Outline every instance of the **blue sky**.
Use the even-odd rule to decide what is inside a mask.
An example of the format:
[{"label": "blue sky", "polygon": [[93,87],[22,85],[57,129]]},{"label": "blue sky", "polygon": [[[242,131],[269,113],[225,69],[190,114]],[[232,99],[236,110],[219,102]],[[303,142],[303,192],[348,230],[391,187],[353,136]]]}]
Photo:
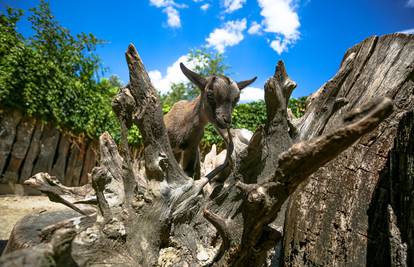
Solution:
[{"label": "blue sky", "polygon": [[[273,73],[275,65],[279,59],[284,59],[289,74],[299,85],[292,95],[297,97],[311,94],[335,74],[343,55],[348,48],[370,36],[405,31],[414,33],[414,0],[338,0],[334,1],[308,0],[159,0],[110,1],[106,0],[50,0],[51,9],[58,21],[73,33],[90,32],[107,41],[106,45],[99,47],[97,52],[109,70],[106,75],[117,74],[124,82],[128,82],[128,72],[124,57],[124,53],[129,43],[134,43],[155,85],[162,91],[166,91],[170,82],[177,82],[185,79],[178,69],[178,61],[185,61],[189,49],[204,47],[224,53],[227,62],[231,67],[231,77],[236,81],[258,76],[257,81],[245,90],[244,101],[263,98],[262,88],[265,82]],[[8,5],[26,10],[36,5],[39,1],[9,0],[1,0],[1,10]],[[18,25],[21,32],[26,35],[31,34],[30,25],[24,21]],[[190,67],[195,62],[187,62]]]}]

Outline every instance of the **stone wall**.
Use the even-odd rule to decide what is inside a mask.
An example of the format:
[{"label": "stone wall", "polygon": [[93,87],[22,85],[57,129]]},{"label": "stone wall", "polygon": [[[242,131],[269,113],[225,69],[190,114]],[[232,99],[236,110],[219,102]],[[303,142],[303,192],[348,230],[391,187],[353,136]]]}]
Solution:
[{"label": "stone wall", "polygon": [[74,136],[60,131],[51,124],[46,124],[34,118],[23,116],[19,111],[4,109],[0,109],[0,184],[9,186],[12,192],[16,188],[22,188],[14,185],[23,183],[26,179],[39,172],[47,172],[58,177],[63,184],[69,186],[78,186],[88,183],[88,174],[97,163],[98,147],[97,142],[85,137],[79,136]]}]

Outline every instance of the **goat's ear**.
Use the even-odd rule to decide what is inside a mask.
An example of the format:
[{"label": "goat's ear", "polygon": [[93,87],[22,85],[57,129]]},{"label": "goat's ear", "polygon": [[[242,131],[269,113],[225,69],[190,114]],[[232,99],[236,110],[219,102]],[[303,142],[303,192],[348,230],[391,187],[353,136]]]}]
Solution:
[{"label": "goat's ear", "polygon": [[253,79],[243,81],[237,82],[237,85],[240,91],[241,90],[243,89],[254,82],[257,78],[258,77],[256,77],[252,78]]},{"label": "goat's ear", "polygon": [[180,67],[185,76],[193,83],[202,90],[204,90],[207,84],[207,79],[200,75],[190,70],[182,63],[180,63]]}]

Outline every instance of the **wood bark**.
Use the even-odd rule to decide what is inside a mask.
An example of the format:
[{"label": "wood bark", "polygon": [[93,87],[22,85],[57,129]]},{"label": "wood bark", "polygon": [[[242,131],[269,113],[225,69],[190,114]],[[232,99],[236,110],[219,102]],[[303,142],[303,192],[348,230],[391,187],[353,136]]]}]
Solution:
[{"label": "wood bark", "polygon": [[65,182],[65,173],[70,155],[70,153],[69,155],[71,143],[68,135],[64,134],[63,133],[61,138],[60,138],[56,153],[57,153],[56,157],[56,160],[53,166],[52,170],[50,174],[55,176],[63,183],[67,185],[70,185],[71,180],[68,179],[67,178]]},{"label": "wood bark", "polygon": [[57,128],[52,124],[47,124],[32,117],[24,116],[19,112],[8,109],[4,109],[0,117],[0,125],[1,129],[0,138],[0,184],[1,188],[10,193],[36,193],[34,191],[16,184],[22,184],[33,175],[39,172],[48,172],[57,177],[64,185],[78,186],[86,184],[89,178],[88,174],[96,164],[98,147],[97,140],[93,141],[83,136],[75,136],[66,131]]},{"label": "wood bark", "polygon": [[23,165],[20,176],[20,181],[21,183],[30,178],[32,173],[35,161],[38,156],[40,151],[40,147],[41,143],[40,142],[41,138],[44,128],[44,124],[40,122],[38,123],[37,123],[34,131],[31,143],[31,145],[28,151],[24,162]]},{"label": "wood bark", "polygon": [[0,132],[0,136],[3,141],[0,144],[0,173],[3,173],[3,171],[6,166],[11,150],[16,133],[16,128],[22,117],[20,112],[15,111],[11,115],[7,112],[2,112],[1,117]]},{"label": "wood bark", "polygon": [[32,134],[35,128],[36,122],[33,118],[23,118],[20,123],[17,129],[16,138],[14,142],[9,161],[7,168],[3,176],[4,180],[10,183],[18,183],[19,173],[22,165],[25,158],[30,145]]},{"label": "wood bark", "polygon": [[80,184],[80,177],[82,173],[82,169],[85,155],[85,150],[86,144],[85,144],[83,139],[81,142],[76,142],[76,141],[71,144],[65,175],[65,184],[69,186],[75,186]]},{"label": "wood bark", "polygon": [[94,150],[98,147],[95,142],[90,142],[86,151],[85,158],[80,179],[79,185],[84,185],[89,183],[90,184],[91,183],[89,174],[92,169],[96,166],[96,158],[97,152]]},{"label": "wood bark", "polygon": [[[114,99],[113,108],[121,123],[121,141],[119,148],[107,132],[100,137],[100,164],[91,173],[94,196],[62,186],[51,175],[39,174],[27,182],[43,190],[51,200],[63,203],[83,214],[83,218],[95,216],[80,205],[96,205],[96,220],[92,225],[84,225],[73,234],[70,247],[54,243],[54,238],[60,238],[61,232],[57,229],[72,225],[58,222],[48,228],[55,229],[56,234],[49,235],[49,243],[43,243],[34,247],[32,253],[15,251],[0,260],[9,264],[13,261],[21,262],[23,257],[51,257],[56,262],[61,259],[53,251],[63,251],[61,255],[70,255],[72,261],[81,266],[251,266],[266,266],[271,253],[283,235],[273,225],[284,203],[310,176],[339,155],[366,134],[386,127],[383,122],[389,115],[394,116],[391,95],[372,95],[349,108],[346,113],[341,109],[349,100],[336,93],[351,73],[357,55],[349,52],[338,77],[327,83],[325,105],[319,116],[324,120],[335,117],[339,112],[338,119],[329,127],[319,127],[317,120],[307,123],[308,113],[303,120],[296,124],[288,120],[287,103],[296,83],[289,77],[282,61],[278,62],[274,75],[265,84],[265,99],[267,111],[267,123],[257,130],[247,146],[239,146],[236,141],[229,163],[217,179],[210,180],[204,176],[195,181],[185,175],[174,158],[163,121],[160,101],[134,45],[130,45],[125,53],[130,75],[130,82]],[[134,124],[139,128],[144,140],[144,171],[134,170],[127,140],[127,129]],[[389,222],[395,222],[395,210],[388,213]],[[322,183],[331,182],[332,176],[319,177]],[[393,246],[394,255],[400,255],[402,251],[399,246]],[[397,243],[403,236],[393,231]],[[213,169],[210,159],[210,166],[203,166],[203,170]],[[52,251],[45,250],[43,246],[53,247]],[[400,38],[392,35],[391,40]],[[229,130],[228,135],[234,136]]]},{"label": "wood bark", "polygon": [[40,141],[40,147],[39,154],[35,162],[31,176],[39,172],[47,170],[46,172],[50,173],[52,169],[53,164],[55,157],[56,149],[58,145],[60,136],[60,132],[50,124],[46,124]]},{"label": "wood bark", "polygon": [[[310,177],[309,182],[293,195],[289,204],[284,237],[284,266],[414,266],[414,253],[413,232],[414,226],[413,213],[414,201],[412,197],[414,173],[413,156],[413,145],[414,75],[414,35],[394,34],[380,37],[372,37],[348,50],[341,64],[340,71],[313,96],[307,111],[298,126],[301,139],[311,138],[320,133],[325,134],[338,125],[343,114],[358,106],[368,102],[374,97],[386,96],[393,100],[395,110],[387,120]],[[334,102],[330,98],[343,98],[349,103],[335,113],[329,114]]]}]

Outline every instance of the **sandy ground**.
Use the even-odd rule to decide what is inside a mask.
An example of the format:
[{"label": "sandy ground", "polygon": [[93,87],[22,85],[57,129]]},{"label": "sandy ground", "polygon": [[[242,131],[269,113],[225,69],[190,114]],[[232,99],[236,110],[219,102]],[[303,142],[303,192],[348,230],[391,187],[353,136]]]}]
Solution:
[{"label": "sandy ground", "polygon": [[0,195],[0,255],[3,248],[15,223],[23,217],[28,214],[32,214],[47,211],[53,211],[57,210],[66,209],[66,207],[61,204],[50,202],[46,196],[27,196],[5,195]]}]

